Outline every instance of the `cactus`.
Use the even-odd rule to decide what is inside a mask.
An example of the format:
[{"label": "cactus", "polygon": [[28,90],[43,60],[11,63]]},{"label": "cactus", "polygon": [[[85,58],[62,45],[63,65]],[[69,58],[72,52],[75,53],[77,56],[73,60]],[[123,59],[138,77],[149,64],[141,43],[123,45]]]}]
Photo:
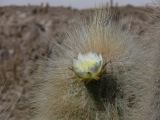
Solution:
[{"label": "cactus", "polygon": [[39,70],[34,77],[39,83],[36,87],[34,100],[35,111],[35,115],[31,120],[147,120],[151,119],[152,109],[152,103],[154,87],[155,71],[155,53],[153,49],[154,43],[152,47],[146,47],[148,43],[137,39],[127,31],[122,30],[120,22],[119,24],[112,22],[112,17],[102,10],[96,12],[92,20],[88,25],[86,22],[79,22],[79,25],[75,26],[72,31],[68,31],[66,40],[61,44],[56,44],[50,59],[41,62]]}]

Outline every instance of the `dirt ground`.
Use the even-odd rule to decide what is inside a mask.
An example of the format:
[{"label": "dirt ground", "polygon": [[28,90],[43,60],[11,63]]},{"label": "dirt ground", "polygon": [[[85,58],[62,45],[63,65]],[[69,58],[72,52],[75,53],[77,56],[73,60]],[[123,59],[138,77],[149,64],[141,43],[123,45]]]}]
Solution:
[{"label": "dirt ground", "polygon": [[[29,101],[31,98],[32,89],[31,89],[34,82],[31,78],[32,75],[35,71],[37,62],[41,59],[50,57],[52,47],[54,47],[54,43],[56,40],[59,44],[65,40],[65,32],[72,28],[73,25],[78,23],[79,20],[86,19],[89,17],[89,13],[93,13],[93,10],[78,10],[70,8],[56,7],[51,7],[47,6],[43,7],[31,6],[27,6],[19,7],[12,6],[8,7],[0,7],[0,120],[28,120],[32,108],[29,103]],[[123,25],[124,29],[128,29],[133,33],[139,36],[143,36],[143,35],[147,29],[147,26],[154,23],[150,21],[150,14],[154,11],[150,8],[145,8],[139,7],[128,6],[124,7],[118,8],[117,15],[113,17],[116,22],[118,16],[118,22],[120,21]]]}]

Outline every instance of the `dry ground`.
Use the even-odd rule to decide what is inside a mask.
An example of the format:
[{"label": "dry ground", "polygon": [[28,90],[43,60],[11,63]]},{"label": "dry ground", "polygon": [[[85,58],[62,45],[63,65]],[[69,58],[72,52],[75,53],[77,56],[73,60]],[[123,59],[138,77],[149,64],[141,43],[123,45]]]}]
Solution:
[{"label": "dry ground", "polygon": [[[65,37],[65,31],[71,30],[72,25],[77,23],[77,21],[84,18],[88,18],[88,13],[92,13],[93,10],[84,10],[80,11],[75,9],[70,8],[56,7],[55,8],[47,6],[45,7],[28,6],[20,7],[15,7],[12,6],[8,7],[1,7],[0,10],[0,120],[28,120],[31,107],[29,101],[31,98],[31,94],[32,90],[31,87],[34,82],[30,77],[36,69],[36,64],[39,59],[49,57],[51,52],[51,48],[54,47],[54,41],[61,43]],[[154,11],[150,8],[139,8],[131,6],[124,7],[118,8],[118,17],[123,24],[124,29],[128,29],[132,32],[142,37],[146,30],[148,25],[153,24],[147,16]],[[115,20],[117,19],[115,15]]]}]

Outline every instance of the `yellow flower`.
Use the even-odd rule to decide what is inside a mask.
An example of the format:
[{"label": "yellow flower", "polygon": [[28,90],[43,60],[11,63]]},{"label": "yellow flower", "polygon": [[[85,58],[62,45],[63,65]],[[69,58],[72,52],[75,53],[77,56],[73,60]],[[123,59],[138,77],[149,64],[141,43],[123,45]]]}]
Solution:
[{"label": "yellow flower", "polygon": [[103,60],[101,54],[98,55],[98,54],[90,52],[91,53],[83,54],[79,53],[78,58],[73,60],[73,69],[76,74],[80,79],[85,81],[86,80],[98,80],[99,78],[100,73],[102,72]]}]

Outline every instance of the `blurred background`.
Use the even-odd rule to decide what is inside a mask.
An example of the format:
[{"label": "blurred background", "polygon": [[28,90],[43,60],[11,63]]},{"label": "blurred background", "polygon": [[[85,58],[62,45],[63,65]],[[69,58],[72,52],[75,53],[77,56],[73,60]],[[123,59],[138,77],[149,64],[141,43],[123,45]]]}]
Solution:
[{"label": "blurred background", "polygon": [[[51,5],[52,6],[64,6],[68,7],[69,6],[75,8],[83,9],[84,8],[92,8],[96,6],[94,5],[101,5],[102,3],[104,4],[108,2],[110,2],[110,0],[33,0],[35,1],[31,0],[1,0],[0,3],[1,6],[8,5],[29,5],[27,4],[36,5],[40,5],[42,3],[47,3]],[[137,6],[143,6],[152,2],[149,0],[114,0],[115,3],[121,5],[131,4]]]},{"label": "blurred background", "polygon": [[156,20],[150,19],[150,17],[154,12],[155,10],[152,5],[152,2],[148,0],[112,0],[108,1],[104,0],[43,0],[0,0],[0,120],[29,120],[30,115],[33,108],[30,103],[32,96],[32,87],[35,81],[32,76],[38,68],[38,61],[45,58],[49,58],[52,52],[52,48],[54,48],[54,44],[55,40],[60,45],[66,37],[65,33],[73,28],[71,27],[77,24],[84,19],[87,20],[91,17],[89,16],[95,12],[94,7],[103,5],[104,8],[107,8],[108,4],[112,6],[112,12],[117,13],[113,17],[113,21],[122,24],[122,30],[128,30],[139,37],[143,37],[143,36],[148,28],[146,27],[156,23]]}]

